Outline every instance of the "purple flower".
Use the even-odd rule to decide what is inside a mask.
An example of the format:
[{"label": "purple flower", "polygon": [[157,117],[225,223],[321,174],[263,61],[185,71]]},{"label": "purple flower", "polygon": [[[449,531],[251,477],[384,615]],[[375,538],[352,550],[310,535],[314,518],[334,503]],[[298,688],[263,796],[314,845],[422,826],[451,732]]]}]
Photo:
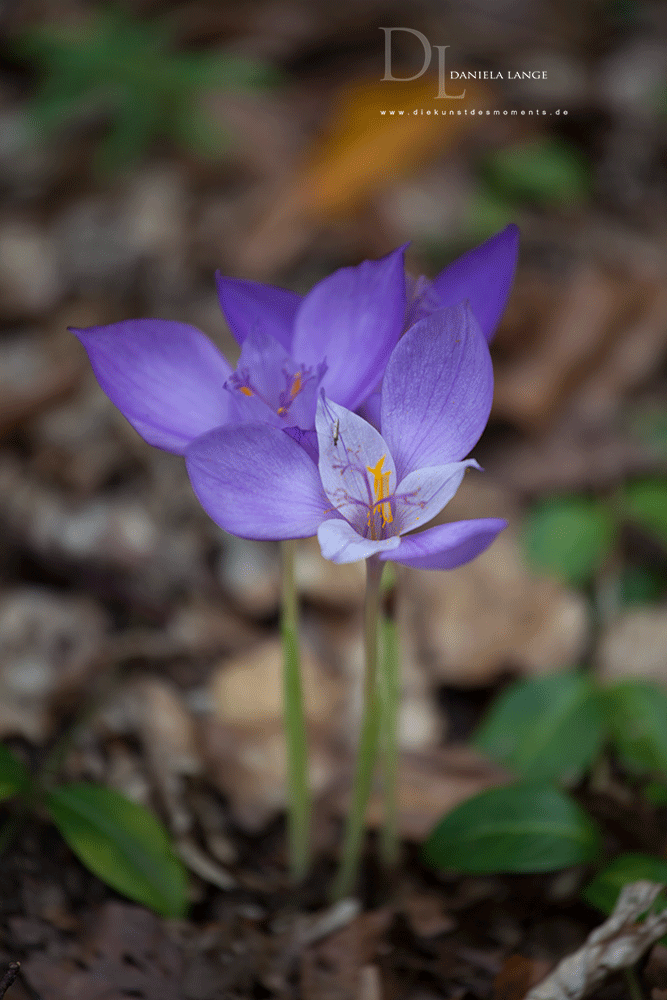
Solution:
[{"label": "purple flower", "polygon": [[230,326],[242,348],[236,372],[203,333],[186,324],[154,319],[125,321],[107,326],[73,330],[86,348],[98,382],[115,405],[150,444],[181,455],[192,440],[220,425],[264,421],[284,430],[309,431],[314,427],[317,393],[321,387],[336,401],[355,410],[373,390],[402,331],[407,307],[402,247],[382,259],[339,270],[319,283],[304,298],[285,290],[234,279],[217,278],[220,301]]},{"label": "purple flower", "polygon": [[410,328],[395,347],[385,369],[380,406],[381,433],[354,412],[320,394],[315,418],[320,457],[317,465],[295,441],[272,425],[256,424],[219,427],[194,441],[186,451],[186,463],[193,487],[205,510],[223,529],[246,538],[281,539],[318,535],[324,557],[340,563],[376,556],[420,568],[449,569],[471,560],[489,545],[507,522],[493,518],[456,522],[428,528],[417,534],[405,534],[428,523],[454,495],[468,466],[479,467],[473,459],[463,460],[482,433],[491,409],[493,374],[487,342],[467,302],[435,312]]},{"label": "purple flower", "polygon": [[[285,431],[308,447],[315,420],[316,400],[321,389],[335,402],[355,411],[368,399],[369,411],[379,408],[378,386],[390,354],[404,329],[432,312],[468,299],[487,340],[491,340],[508,296],[516,262],[518,229],[513,225],[454,262],[433,281],[408,282],[405,276],[402,247],[381,260],[339,270],[315,286],[305,298],[286,290],[239,279],[217,277],[221,307],[242,351],[236,372],[204,334],[187,324],[157,319],[131,320],[100,327],[73,330],[86,348],[95,374],[104,391],[147,442],[180,455],[194,439],[222,425],[263,422]],[[406,296],[406,285],[410,285],[410,303]]]}]

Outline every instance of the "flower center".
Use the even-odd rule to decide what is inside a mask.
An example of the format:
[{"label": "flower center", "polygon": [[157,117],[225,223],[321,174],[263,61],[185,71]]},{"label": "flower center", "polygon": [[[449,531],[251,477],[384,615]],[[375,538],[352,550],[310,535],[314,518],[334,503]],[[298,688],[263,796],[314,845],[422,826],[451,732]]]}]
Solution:
[{"label": "flower center", "polygon": [[303,368],[291,374],[286,365],[282,370],[282,375],[284,379],[284,388],[276,393],[259,386],[256,379],[252,378],[249,368],[241,367],[229,377],[227,387],[240,393],[246,397],[258,399],[284,420],[288,418],[291,406],[302,391],[311,380],[318,377],[314,371],[308,368]]}]

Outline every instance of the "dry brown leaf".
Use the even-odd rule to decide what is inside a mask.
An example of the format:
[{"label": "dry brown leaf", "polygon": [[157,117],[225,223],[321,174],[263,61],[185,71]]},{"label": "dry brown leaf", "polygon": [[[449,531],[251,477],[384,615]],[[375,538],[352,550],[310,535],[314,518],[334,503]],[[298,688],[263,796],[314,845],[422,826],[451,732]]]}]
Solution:
[{"label": "dry brown leaf", "polygon": [[412,892],[403,899],[401,905],[413,932],[417,937],[430,938],[453,931],[457,927],[457,922],[447,911],[442,894],[430,891],[418,890]]},{"label": "dry brown leaf", "polygon": [[663,606],[644,608],[628,611],[611,624],[605,631],[598,648],[597,659],[600,677],[606,680],[613,681],[629,678],[654,681],[667,686],[667,608]]},{"label": "dry brown leaf", "polygon": [[485,461],[485,468],[508,487],[519,490],[529,495],[568,491],[609,490],[630,477],[663,474],[666,462],[649,443],[642,442],[615,417],[599,420],[594,425],[571,412],[551,426],[546,434],[534,435],[519,441],[505,440]]},{"label": "dry brown leaf", "polygon": [[586,268],[575,273],[562,293],[560,306],[545,322],[532,347],[524,351],[510,365],[497,365],[493,413],[528,429],[542,427],[551,421],[567,399],[594,369],[605,344],[628,319],[634,304],[633,286],[616,275],[606,274],[594,268]]},{"label": "dry brown leaf", "polygon": [[[228,797],[235,821],[247,832],[256,833],[279,814],[286,804],[285,776],[286,772],[286,759],[282,721],[266,721],[255,727],[222,723],[211,717],[201,720],[200,731],[202,754],[206,762],[210,783]],[[340,768],[340,761],[328,747],[328,734],[317,727],[311,727],[309,733],[309,781],[314,794],[318,794],[333,781]]]},{"label": "dry brown leaf", "polygon": [[135,685],[137,734],[141,740],[150,770],[168,815],[170,828],[175,835],[182,835],[191,830],[194,822],[190,810],[184,802],[185,777],[198,774],[202,768],[196,743],[194,722],[176,687],[159,678],[144,677]]},{"label": "dry brown leaf", "polygon": [[643,922],[638,923],[639,918],[651,907],[664,886],[646,881],[639,881],[623,887],[611,916],[590,934],[584,944],[578,951],[562,960],[548,977],[527,993],[525,1000],[579,1000],[605,980],[610,973],[633,966],[647,949],[667,931],[667,909],[647,915]]},{"label": "dry brown leaf", "polygon": [[62,594],[38,587],[25,587],[4,593],[0,601],[0,735],[20,733],[33,741],[44,741],[50,733],[50,711],[57,705],[79,700],[81,688],[90,678],[103,658],[108,621],[99,606],[87,598]]},{"label": "dry brown leaf", "polygon": [[584,647],[587,631],[587,609],[583,597],[549,578],[532,572],[525,562],[518,535],[520,515],[514,495],[501,489],[490,478],[471,475],[444,512],[447,521],[463,518],[497,516],[507,518],[510,523],[486,552],[454,573],[437,573],[415,570],[405,575],[404,598],[400,604],[404,635],[413,632],[421,661],[434,681],[466,685],[487,684],[510,666],[531,673],[539,673],[575,662]]},{"label": "dry brown leaf", "polygon": [[365,574],[363,562],[337,565],[322,556],[320,547],[316,538],[299,540],[296,557],[295,572],[298,591],[302,596],[319,605],[339,611],[362,607],[365,588]]},{"label": "dry brown leaf", "polygon": [[[424,754],[403,754],[399,763],[398,776],[398,827],[401,838],[421,843],[440,818],[471,797],[489,788],[508,783],[510,776],[467,746],[451,746]],[[384,817],[384,800],[381,788],[380,773],[376,777],[377,785],[371,796],[367,813],[367,825],[371,828],[380,828]],[[334,798],[333,809],[339,815],[347,815],[350,794],[347,790]]]},{"label": "dry brown leaf", "polygon": [[82,941],[62,940],[46,954],[42,951],[33,952],[22,964],[22,972],[30,985],[45,1000],[60,1000],[67,995],[80,1000],[99,1000],[124,995],[142,996],[149,1000],[177,1000],[182,995],[179,986],[182,973],[183,959],[178,946],[171,940],[159,918],[146,909],[117,902],[108,902],[90,917],[86,938]]},{"label": "dry brown leaf", "polygon": [[[231,660],[223,661],[212,673],[210,687],[215,716],[223,723],[244,726],[250,730],[261,731],[267,725],[281,722],[283,709],[282,676],[283,650],[280,640],[272,640],[249,650]],[[303,648],[301,656],[305,711],[308,721],[322,723],[338,713],[343,695],[341,684],[328,675],[307,648]]]},{"label": "dry brown leaf", "polygon": [[70,345],[64,344],[62,337],[38,337],[22,333],[15,336],[5,336],[0,344],[0,436],[5,436],[26,421],[46,411],[62,400],[72,395],[82,380],[84,369],[83,361],[73,337]]},{"label": "dry brown leaf", "polygon": [[575,270],[562,288],[533,276],[520,277],[499,337],[499,345],[509,356],[498,358],[493,413],[527,430],[546,430],[569,405],[580,420],[598,420],[614,412],[625,396],[652,375],[667,350],[667,294],[662,273],[638,271],[621,259],[612,268],[593,263]]},{"label": "dry brown leaf", "polygon": [[353,1000],[358,997],[364,999],[378,996],[379,978],[376,974],[366,972],[376,955],[380,941],[390,925],[394,913],[388,908],[362,914],[346,926],[315,945],[304,950],[301,962],[301,982],[303,996],[323,1000]]},{"label": "dry brown leaf", "polygon": [[518,954],[513,954],[506,959],[500,971],[494,980],[493,991],[493,1000],[523,1000],[528,989],[542,978],[548,970],[550,964]]}]

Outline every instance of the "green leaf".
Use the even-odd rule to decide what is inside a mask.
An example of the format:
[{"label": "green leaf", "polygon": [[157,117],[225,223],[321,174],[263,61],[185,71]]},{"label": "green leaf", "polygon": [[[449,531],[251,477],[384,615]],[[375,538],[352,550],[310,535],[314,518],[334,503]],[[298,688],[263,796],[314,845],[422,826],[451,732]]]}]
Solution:
[{"label": "green leaf", "polygon": [[667,805],[667,788],[663,783],[655,782],[648,782],[641,790],[644,797],[650,804],[658,807]]},{"label": "green leaf", "polygon": [[21,793],[31,784],[31,777],[25,766],[14,755],[5,744],[0,744],[0,800],[5,800]]},{"label": "green leaf", "polygon": [[642,565],[643,566],[628,566],[623,569],[620,575],[620,599],[624,607],[634,607],[658,602],[664,597],[667,590],[667,578],[659,569]]},{"label": "green leaf", "polygon": [[667,546],[667,479],[648,479],[633,482],[626,485],[623,496],[623,506],[628,519],[635,522],[656,538],[663,546]]},{"label": "green leaf", "polygon": [[442,819],[430,834],[423,848],[424,860],[433,867],[473,874],[512,872],[532,873],[550,871],[593,860],[598,856],[601,848],[599,833],[590,817],[569,797],[551,785],[539,783],[524,783],[487,790],[465,802]]},{"label": "green leaf", "polygon": [[638,772],[667,773],[667,693],[660,687],[647,681],[629,680],[615,685],[605,692],[604,699],[609,725],[616,748],[624,763]]},{"label": "green leaf", "polygon": [[605,721],[597,689],[587,676],[578,672],[560,672],[554,674],[516,683],[506,690],[494,704],[475,736],[476,745],[498,762],[519,772],[522,777],[537,780],[560,780],[576,782],[597,755],[605,736]]},{"label": "green leaf", "polygon": [[536,505],[528,517],[524,530],[524,544],[529,561],[536,567],[561,577],[570,584],[581,585],[591,580],[604,562],[614,545],[616,533],[613,517],[604,505],[594,500],[578,496],[551,497]]},{"label": "green leaf", "polygon": [[636,881],[643,880],[667,883],[667,861],[657,857],[640,853],[626,853],[618,856],[604,869],[596,877],[583,891],[582,896],[587,903],[606,914],[611,913],[623,887]]},{"label": "green leaf", "polygon": [[175,138],[196,153],[204,149],[207,155],[219,153],[222,146],[221,131],[212,124],[206,129],[199,111],[199,120],[188,129],[184,120],[202,92],[211,88],[232,90],[272,86],[280,80],[278,74],[259,61],[215,50],[179,52],[174,41],[175,23],[168,17],[147,21],[137,20],[113,6],[91,13],[87,20],[74,28],[50,23],[26,30],[13,41],[13,51],[37,65],[40,77],[28,113],[40,133],[49,133],[91,111],[107,114],[111,118],[108,136],[95,161],[99,171],[119,171],[143,156],[155,138]]},{"label": "green leaf", "polygon": [[591,186],[591,173],[589,163],[574,147],[557,140],[541,140],[503,148],[490,154],[482,164],[482,174],[490,185],[503,197],[529,201],[539,204],[561,204],[580,203],[589,197]]},{"label": "green leaf", "polygon": [[187,909],[187,880],[184,868],[172,850],[168,835],[153,813],[141,806],[128,800],[114,790],[86,783],[62,785],[49,792],[46,798],[46,804],[59,831],[74,852],[92,872],[119,892],[167,917],[182,917]]},{"label": "green leaf", "polygon": [[462,226],[467,240],[479,242],[485,240],[490,236],[506,226],[516,216],[516,208],[504,198],[499,196],[482,182],[471,194],[469,201],[466,207]]}]

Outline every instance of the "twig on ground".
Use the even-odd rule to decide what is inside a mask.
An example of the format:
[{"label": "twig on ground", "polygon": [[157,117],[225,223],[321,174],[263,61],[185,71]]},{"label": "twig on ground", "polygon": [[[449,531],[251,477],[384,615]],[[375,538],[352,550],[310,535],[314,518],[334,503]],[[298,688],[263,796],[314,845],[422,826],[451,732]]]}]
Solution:
[{"label": "twig on ground", "polygon": [[20,963],[16,962],[13,962],[9,964],[4,975],[0,981],[0,1000],[4,997],[7,991],[14,982],[18,974],[20,967]]},{"label": "twig on ground", "polygon": [[578,951],[562,960],[544,980],[527,993],[525,1000],[579,1000],[601,983],[609,974],[632,967],[645,951],[667,931],[667,907],[657,913],[648,913],[644,921],[638,924],[637,919],[648,911],[665,886],[647,881],[639,881],[624,887],[610,917],[590,934],[583,946]]}]

